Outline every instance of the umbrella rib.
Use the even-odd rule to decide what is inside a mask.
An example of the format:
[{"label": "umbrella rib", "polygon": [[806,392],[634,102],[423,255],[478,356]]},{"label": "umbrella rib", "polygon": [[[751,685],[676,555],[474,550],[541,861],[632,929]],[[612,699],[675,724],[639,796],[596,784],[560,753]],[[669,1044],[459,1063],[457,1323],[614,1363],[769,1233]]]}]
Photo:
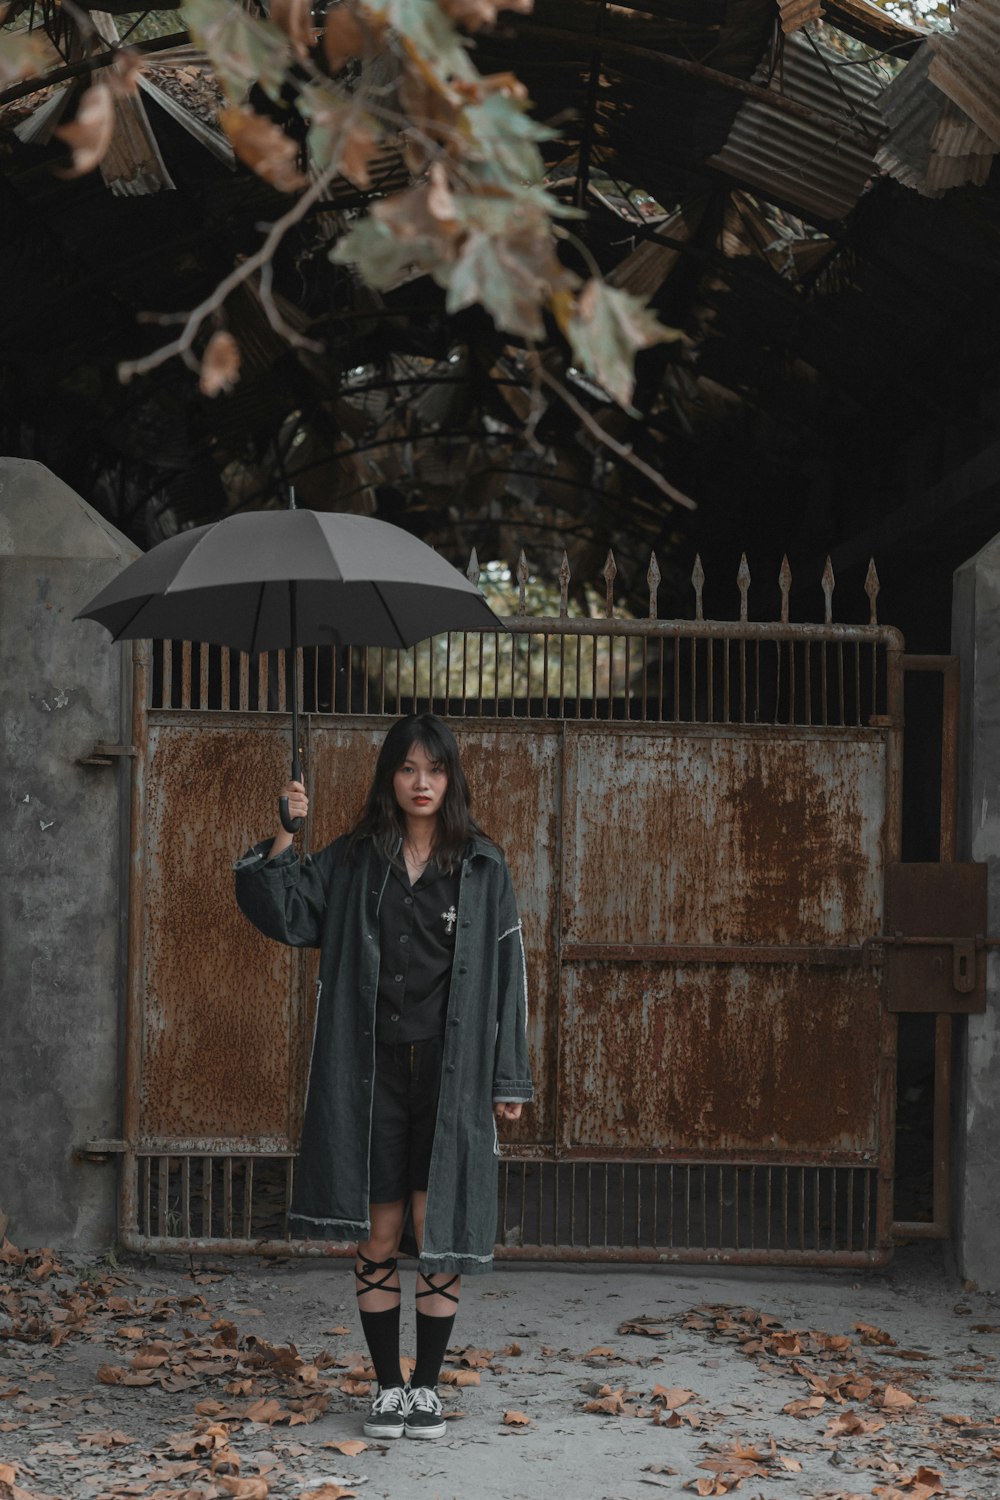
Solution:
[{"label": "umbrella rib", "polygon": [[259,590],[250,641],[249,654],[255,654],[256,650],[256,643],[258,628],[263,606],[264,585],[262,583]]},{"label": "umbrella rib", "polygon": [[400,649],[406,649],[409,643],[399,625],[389,602],[378,583],[373,580],[372,587],[380,600],[400,642]]},{"label": "umbrella rib", "polygon": [[121,628],[115,632],[112,638],[116,642],[125,637],[125,632],[129,630],[133,622],[149,603],[153,596],[147,593],[142,599],[133,612]]}]

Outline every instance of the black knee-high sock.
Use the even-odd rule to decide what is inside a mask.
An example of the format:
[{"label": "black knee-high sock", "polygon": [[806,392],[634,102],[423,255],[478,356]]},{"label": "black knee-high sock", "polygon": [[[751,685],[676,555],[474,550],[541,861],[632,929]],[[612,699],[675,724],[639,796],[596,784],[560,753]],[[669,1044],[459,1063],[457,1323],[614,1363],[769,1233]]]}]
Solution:
[{"label": "black knee-high sock", "polygon": [[416,1360],[410,1383],[413,1388],[424,1386],[432,1388],[436,1386],[455,1321],[455,1314],[439,1317],[431,1316],[416,1310]]},{"label": "black knee-high sock", "polygon": [[404,1385],[399,1356],[400,1306],[398,1302],[395,1307],[379,1312],[369,1312],[359,1309],[361,1325],[369,1350],[380,1389]]}]

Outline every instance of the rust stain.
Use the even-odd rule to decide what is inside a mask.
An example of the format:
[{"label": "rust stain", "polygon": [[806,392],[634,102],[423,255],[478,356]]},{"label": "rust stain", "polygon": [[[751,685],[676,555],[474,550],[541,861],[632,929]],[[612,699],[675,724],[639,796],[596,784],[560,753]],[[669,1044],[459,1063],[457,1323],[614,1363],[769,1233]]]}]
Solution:
[{"label": "rust stain", "polygon": [[599,1152],[696,1154],[707,1151],[773,1152],[858,1153],[876,1152],[880,1010],[871,977],[859,970],[838,973],[791,966],[770,971],[635,965],[631,971],[590,963],[574,970],[567,986],[560,1066],[561,1141],[564,1147]]}]

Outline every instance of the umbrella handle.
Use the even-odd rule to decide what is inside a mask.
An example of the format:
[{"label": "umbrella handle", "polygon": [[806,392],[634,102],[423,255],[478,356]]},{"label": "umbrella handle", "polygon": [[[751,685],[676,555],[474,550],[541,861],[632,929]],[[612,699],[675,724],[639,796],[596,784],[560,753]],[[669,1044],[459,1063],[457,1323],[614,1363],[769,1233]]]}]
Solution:
[{"label": "umbrella handle", "polygon": [[293,818],[289,814],[289,804],[287,796],[280,796],[278,800],[280,820],[285,831],[291,834],[297,833],[303,827],[304,819],[300,817]]}]

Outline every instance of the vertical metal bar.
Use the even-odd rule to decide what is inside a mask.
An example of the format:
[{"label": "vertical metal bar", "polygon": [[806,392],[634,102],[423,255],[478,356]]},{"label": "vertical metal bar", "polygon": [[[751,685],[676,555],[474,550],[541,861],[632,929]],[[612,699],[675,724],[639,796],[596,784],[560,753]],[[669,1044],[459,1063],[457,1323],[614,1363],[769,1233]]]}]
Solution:
[{"label": "vertical metal bar", "polygon": [[467,692],[468,675],[469,632],[462,632],[462,651],[461,684],[462,711],[463,715],[467,713],[468,690]]},{"label": "vertical metal bar", "polygon": [[576,1165],[575,1160],[570,1166],[570,1208],[568,1241],[571,1248],[576,1245],[575,1230],[576,1204]]},{"label": "vertical metal bar", "polygon": [[855,1182],[855,1168],[850,1166],[847,1170],[846,1204],[845,1211],[845,1249],[851,1251],[854,1247],[854,1204]]},{"label": "vertical metal bar", "polygon": [[804,1251],[805,1245],[805,1187],[806,1175],[804,1167],[800,1167],[798,1173],[799,1180],[798,1191],[798,1209],[799,1249]]},{"label": "vertical metal bar", "polygon": [[745,724],[747,720],[747,679],[746,642],[743,638],[738,643],[739,676],[740,690],[740,713],[739,722]]},{"label": "vertical metal bar", "polygon": [[724,1173],[725,1169],[722,1164],[718,1164],[717,1169],[717,1225],[716,1244],[721,1247],[724,1242],[724,1212],[725,1208],[724,1197]]},{"label": "vertical metal bar", "polygon": [[181,709],[187,709],[191,708],[192,678],[192,643],[184,640],[181,644]]},{"label": "vertical metal bar", "polygon": [[624,679],[623,690],[625,718],[631,721],[632,713],[632,692],[630,646],[630,637],[626,635],[624,639]]},{"label": "vertical metal bar", "polygon": [[576,636],[576,694],[575,717],[578,719],[582,717],[582,636]]},{"label": "vertical metal bar", "polygon": [[811,643],[807,640],[803,643],[804,659],[804,690],[805,722],[807,726],[812,726],[812,686]]},{"label": "vertical metal bar", "polygon": [[945,658],[943,674],[940,816],[940,848],[939,857],[942,862],[954,862],[956,851],[957,804],[958,796],[958,749],[960,690],[960,670],[958,657]]},{"label": "vertical metal bar", "polygon": [[550,638],[542,635],[541,639],[542,657],[542,717],[549,718],[549,660]]},{"label": "vertical metal bar", "polygon": [[690,684],[689,717],[691,722],[697,722],[697,637],[692,637],[690,642],[691,648],[691,677]]},{"label": "vertical metal bar", "polygon": [[832,1167],[830,1171],[831,1193],[831,1203],[830,1216],[831,1220],[830,1249],[836,1251],[837,1209],[838,1168]]},{"label": "vertical metal bar", "polygon": [[872,1175],[869,1169],[864,1174],[864,1202],[862,1232],[862,1249],[866,1251],[870,1248],[871,1242],[871,1185]]},{"label": "vertical metal bar", "polygon": [[168,1218],[169,1196],[169,1158],[161,1155],[157,1159],[157,1232],[162,1237],[167,1235],[169,1222]]},{"label": "vertical metal bar", "polygon": [[821,676],[820,688],[821,694],[821,717],[820,722],[824,725],[829,725],[831,721],[829,709],[828,686],[828,653],[831,645],[823,641],[819,645]]},{"label": "vertical metal bar", "polygon": [[137,753],[131,762],[129,793],[129,822],[125,999],[125,1040],[123,1070],[122,1126],[126,1149],[120,1183],[121,1222],[126,1232],[138,1226],[139,1172],[136,1151],[140,1121],[140,1096],[144,1047],[144,1002],[145,919],[144,890],[146,818],[146,791],[148,768],[148,700],[151,652],[148,641],[131,642],[131,673],[130,736]]},{"label": "vertical metal bar", "polygon": [[706,666],[707,722],[714,722],[714,641],[710,637],[706,644],[707,661]]},{"label": "vertical metal bar", "polygon": [[199,662],[199,707],[203,710],[208,709],[209,697],[209,647],[207,643],[200,643]]},{"label": "vertical metal bar", "polygon": [[240,712],[248,712],[250,705],[249,682],[250,678],[249,669],[249,658],[247,652],[240,652],[239,659],[238,704]]},{"label": "vertical metal bar", "polygon": [[223,1159],[223,1237],[230,1240],[233,1236],[233,1158],[227,1154]]},{"label": "vertical metal bar", "polygon": [[933,1124],[933,1215],[936,1228],[942,1238],[950,1234],[950,1126],[953,1026],[953,1016],[948,1012],[936,1016]]},{"label": "vertical metal bar", "polygon": [[587,1229],[586,1244],[589,1249],[593,1242],[592,1233],[593,1199],[593,1168],[590,1164],[587,1169],[586,1190],[587,1214]]},{"label": "vertical metal bar", "polygon": [[285,1236],[289,1234],[289,1214],[294,1188],[294,1171],[295,1163],[294,1158],[290,1157],[285,1162],[285,1198],[283,1214],[283,1224]]},{"label": "vertical metal bar", "polygon": [[609,1186],[608,1165],[605,1161],[603,1168],[603,1206],[602,1243],[606,1246],[609,1241]]},{"label": "vertical metal bar", "polygon": [[268,655],[265,651],[258,655],[257,682],[257,709],[262,712],[268,710]]},{"label": "vertical metal bar", "polygon": [[452,632],[445,632],[445,652],[444,673],[445,677],[443,701],[444,706],[443,711],[447,717],[451,712],[451,675],[452,653]]},{"label": "vertical metal bar", "polygon": [[813,1244],[814,1251],[818,1251],[821,1247],[821,1189],[822,1185],[821,1170],[818,1166],[814,1170],[814,1210],[813,1217],[814,1221]]},{"label": "vertical metal bar", "polygon": [[180,1233],[183,1238],[192,1238],[190,1183],[190,1157],[186,1155],[182,1158],[180,1173]]},{"label": "vertical metal bar", "polygon": [[220,704],[222,711],[228,711],[230,707],[231,686],[230,682],[231,656],[229,648],[222,646],[219,652],[220,676]]},{"label": "vertical metal bar", "polygon": [[782,1249],[786,1250],[790,1248],[789,1241],[789,1192],[788,1167],[783,1167],[782,1172]]},{"label": "vertical metal bar", "polygon": [[673,663],[673,691],[672,720],[676,723],[680,720],[681,698],[681,638],[677,637],[674,642]]},{"label": "vertical metal bar", "polygon": [[251,1239],[253,1208],[254,1157],[249,1155],[244,1158],[244,1189],[243,1212],[243,1237],[246,1241]]},{"label": "vertical metal bar", "polygon": [[674,1200],[675,1191],[674,1176],[674,1164],[670,1163],[668,1170],[668,1209],[667,1242],[668,1247],[673,1247],[675,1243],[675,1223]]},{"label": "vertical metal bar", "polygon": [[162,653],[161,706],[165,708],[174,708],[173,695],[173,642],[165,639],[161,644]]},{"label": "vertical metal bar", "polygon": [[527,1164],[521,1162],[520,1171],[521,1181],[520,1204],[520,1218],[519,1222],[522,1230],[522,1237],[526,1218]]},{"label": "vertical metal bar", "polygon": [[142,1158],[142,1179],[143,1213],[142,1217],[143,1231],[148,1239],[152,1234],[151,1191],[152,1172],[151,1167],[151,1158]]},{"label": "vertical metal bar", "polygon": [[789,643],[789,712],[787,721],[790,726],[799,722],[797,714],[796,699],[796,667],[795,640],[791,639]]},{"label": "vertical metal bar", "polygon": [[212,1238],[213,1218],[213,1159],[211,1155],[206,1155],[202,1160],[202,1237],[208,1239]]},{"label": "vertical metal bar", "polygon": [[761,645],[759,640],[755,640],[753,644],[754,658],[754,701],[753,722],[759,723],[761,719],[761,676],[760,661]]}]

